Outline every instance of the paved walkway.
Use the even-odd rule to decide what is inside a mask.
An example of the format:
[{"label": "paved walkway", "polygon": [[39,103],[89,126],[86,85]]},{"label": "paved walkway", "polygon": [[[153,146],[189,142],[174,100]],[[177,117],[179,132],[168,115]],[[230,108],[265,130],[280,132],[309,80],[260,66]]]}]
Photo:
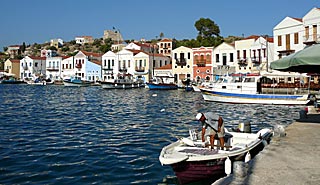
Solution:
[{"label": "paved walkway", "polygon": [[272,185],[316,185],[320,184],[320,114],[316,114],[312,115],[308,115],[308,117],[302,120],[298,120],[285,128],[286,137],[274,137],[272,141],[262,152],[249,162],[246,169],[244,168],[247,174],[235,174],[215,182],[214,185],[259,185],[263,184]]}]

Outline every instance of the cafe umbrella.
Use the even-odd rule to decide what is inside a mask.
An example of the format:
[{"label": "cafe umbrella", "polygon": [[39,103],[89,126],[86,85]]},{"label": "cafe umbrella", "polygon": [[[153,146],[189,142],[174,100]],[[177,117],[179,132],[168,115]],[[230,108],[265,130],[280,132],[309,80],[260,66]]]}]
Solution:
[{"label": "cafe umbrella", "polygon": [[316,45],[309,46],[304,49],[294,53],[288,56],[275,61],[270,63],[270,68],[276,70],[283,71],[287,71],[303,73],[320,73],[320,44],[316,44]]}]

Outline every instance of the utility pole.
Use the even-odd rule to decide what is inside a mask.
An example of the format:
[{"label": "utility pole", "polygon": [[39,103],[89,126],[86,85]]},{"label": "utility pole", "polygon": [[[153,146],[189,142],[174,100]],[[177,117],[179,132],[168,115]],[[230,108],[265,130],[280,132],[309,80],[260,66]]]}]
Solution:
[{"label": "utility pole", "polygon": [[268,64],[268,35],[266,35],[266,72],[268,72],[268,67],[269,69]]}]

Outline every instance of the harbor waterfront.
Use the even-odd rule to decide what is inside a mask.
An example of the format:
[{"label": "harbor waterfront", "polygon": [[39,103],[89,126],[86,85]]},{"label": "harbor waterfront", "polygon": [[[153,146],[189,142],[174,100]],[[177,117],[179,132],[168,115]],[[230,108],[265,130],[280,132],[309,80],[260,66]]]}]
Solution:
[{"label": "harbor waterfront", "polygon": [[150,91],[144,88],[125,90],[106,90],[96,86],[79,88],[60,86],[0,85],[0,135],[0,184],[139,184],[160,184],[168,176],[175,176],[170,166],[161,166],[158,158],[161,148],[187,133],[190,128],[200,128],[200,124],[195,119],[195,115],[200,111],[211,111],[218,112],[224,119],[226,128],[236,127],[239,122],[250,121],[253,131],[266,127],[272,127],[279,124],[286,125],[290,124],[299,117],[299,112],[303,106],[229,104],[210,102],[205,102],[200,93],[179,90],[169,91]]}]

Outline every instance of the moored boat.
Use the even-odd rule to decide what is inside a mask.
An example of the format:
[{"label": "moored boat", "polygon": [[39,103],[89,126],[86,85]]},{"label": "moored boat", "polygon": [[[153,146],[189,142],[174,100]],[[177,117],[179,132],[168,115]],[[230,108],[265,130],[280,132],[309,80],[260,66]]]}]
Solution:
[{"label": "moored boat", "polygon": [[[161,152],[159,158],[162,165],[170,165],[172,168],[178,179],[180,184],[184,184],[206,180],[213,181],[226,175],[231,168],[232,162],[237,161],[245,161],[245,158],[253,157],[260,152],[272,137],[272,130],[267,128],[265,128],[256,133],[229,132],[226,128],[225,141],[225,150],[211,149],[205,147],[208,143],[208,141],[202,142],[193,131],[190,130],[190,136],[187,138],[182,138],[164,147]],[[218,139],[216,139],[214,144],[219,145]],[[226,163],[227,159],[231,161],[231,163]]]},{"label": "moored boat", "polygon": [[0,81],[2,84],[25,84],[27,83],[21,80],[19,80],[12,78],[8,79],[5,79]]},{"label": "moored boat", "polygon": [[266,104],[289,105],[304,105],[308,103],[308,93],[303,93],[297,88],[288,89],[278,88],[279,89],[274,88],[270,91],[265,91],[262,84],[261,80],[262,76],[249,76],[243,77],[243,81],[238,81],[230,76],[226,76],[219,79],[209,87],[202,88],[200,89],[203,97],[205,101],[211,101],[229,103],[237,103],[260,104]]},{"label": "moored boat", "polygon": [[71,77],[67,79],[64,79],[63,82],[64,86],[77,87],[84,87],[92,85],[90,84],[92,83],[87,81],[81,80],[81,78],[76,76],[75,77]]},{"label": "moored boat", "polygon": [[101,87],[104,89],[129,89],[136,88],[145,87],[145,85],[143,81],[139,81],[139,80],[136,81],[134,80],[132,75],[128,74],[124,75],[118,76],[118,78],[112,81],[102,81],[101,83]]},{"label": "moored boat", "polygon": [[170,82],[164,82],[163,78],[159,77],[157,77],[152,80],[152,81],[148,83],[148,82],[146,83],[150,91],[151,90],[174,90],[178,89],[178,85],[175,84]]}]

